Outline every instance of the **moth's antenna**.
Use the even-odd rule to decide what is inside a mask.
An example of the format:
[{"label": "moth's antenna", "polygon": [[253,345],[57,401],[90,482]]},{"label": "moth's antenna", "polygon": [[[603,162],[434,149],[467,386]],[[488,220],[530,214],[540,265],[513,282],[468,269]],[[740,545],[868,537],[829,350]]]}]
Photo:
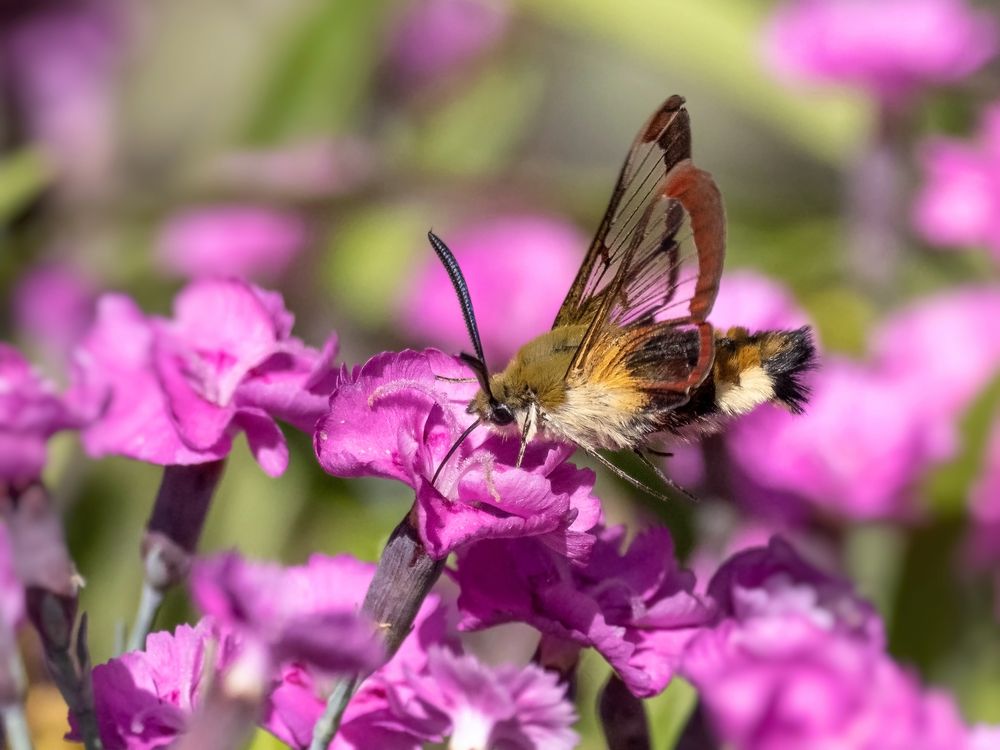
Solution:
[{"label": "moth's antenna", "polygon": [[449,449],[442,460],[434,474],[431,481],[432,486],[436,485],[436,481],[442,470],[455,452],[471,433],[473,430],[481,424],[482,419],[478,419],[462,432],[462,433]]},{"label": "moth's antenna", "polygon": [[452,283],[459,301],[470,338],[476,353],[477,360],[464,354],[461,358],[474,369],[485,393],[494,401],[489,385],[489,376],[479,334],[471,299],[466,282],[456,259],[451,251],[440,238],[429,230],[428,235],[429,241],[445,268]]}]

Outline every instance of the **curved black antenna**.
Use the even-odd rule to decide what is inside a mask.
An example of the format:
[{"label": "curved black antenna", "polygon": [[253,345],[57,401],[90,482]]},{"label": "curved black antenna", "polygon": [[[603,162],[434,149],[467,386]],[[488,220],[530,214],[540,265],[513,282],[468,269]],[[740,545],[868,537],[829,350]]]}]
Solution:
[{"label": "curved black antenna", "polygon": [[482,419],[476,419],[469,427],[465,429],[445,455],[435,472],[431,480],[432,486],[436,485],[436,481],[442,470],[455,452],[476,427],[482,423]]},{"label": "curved black antenna", "polygon": [[427,231],[429,241],[445,268],[453,285],[460,304],[469,335],[479,361],[465,354],[461,358],[475,370],[483,390],[489,397],[491,402],[495,400],[489,386],[489,375],[481,343],[471,299],[466,282],[457,261],[451,251],[440,238],[431,231]]}]

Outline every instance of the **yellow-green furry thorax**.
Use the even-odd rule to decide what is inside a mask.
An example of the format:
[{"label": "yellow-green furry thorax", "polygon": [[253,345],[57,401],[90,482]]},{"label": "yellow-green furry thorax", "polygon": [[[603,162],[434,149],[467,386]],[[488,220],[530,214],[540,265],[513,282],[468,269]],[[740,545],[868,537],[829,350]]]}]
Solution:
[{"label": "yellow-green furry thorax", "polygon": [[[507,405],[515,412],[526,410],[533,402],[544,411],[557,407],[565,401],[565,377],[571,361],[586,330],[586,325],[559,327],[528,342],[518,351],[504,370],[491,376],[490,387],[496,400]],[[488,396],[481,389],[470,404],[469,411],[486,419],[489,413]]]}]

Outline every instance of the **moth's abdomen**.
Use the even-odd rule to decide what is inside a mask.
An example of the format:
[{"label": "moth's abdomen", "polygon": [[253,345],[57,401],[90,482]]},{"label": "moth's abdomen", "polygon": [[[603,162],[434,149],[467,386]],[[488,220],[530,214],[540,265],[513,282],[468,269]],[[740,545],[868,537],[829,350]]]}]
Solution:
[{"label": "moth's abdomen", "polygon": [[662,429],[682,433],[715,431],[731,418],[744,414],[765,403],[779,403],[794,413],[802,412],[809,392],[803,381],[805,373],[815,367],[815,350],[808,327],[792,331],[769,331],[751,334],[744,328],[732,328],[724,334],[716,333],[714,364],[710,375],[703,384],[693,391],[687,404],[664,414]]}]

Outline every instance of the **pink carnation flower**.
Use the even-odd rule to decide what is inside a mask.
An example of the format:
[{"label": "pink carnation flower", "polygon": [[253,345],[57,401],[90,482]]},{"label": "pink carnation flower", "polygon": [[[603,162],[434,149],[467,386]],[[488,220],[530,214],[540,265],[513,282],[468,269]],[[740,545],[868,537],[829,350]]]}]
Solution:
[{"label": "pink carnation flower", "polygon": [[46,263],[34,267],[21,276],[12,296],[12,303],[14,322],[23,339],[43,348],[46,354],[54,355],[61,365],[93,321],[96,294],[91,284],[80,270],[67,263]]},{"label": "pink carnation flower", "polygon": [[759,488],[793,496],[841,517],[866,520],[904,517],[912,513],[910,489],[931,457],[924,432],[924,424],[909,395],[897,380],[873,368],[845,360],[828,359],[811,378],[811,395],[804,415],[791,415],[776,408],[763,408],[739,421],[729,432],[729,453],[739,468]]},{"label": "pink carnation flower", "polygon": [[[162,750],[185,731],[192,715],[204,701],[208,687],[235,661],[241,649],[238,638],[219,629],[207,619],[195,626],[179,625],[173,634],[165,632],[152,633],[147,638],[145,651],[130,652],[95,667],[92,674],[94,699],[101,736],[105,750]],[[70,720],[72,728],[68,739],[80,741],[79,730],[71,713]]]},{"label": "pink carnation flower", "polygon": [[907,97],[923,86],[951,83],[960,80],[978,69],[997,52],[998,25],[991,14],[973,9],[961,0],[799,0],[783,5],[775,14],[767,32],[765,42],[768,61],[777,74],[789,80],[844,84],[859,87],[886,101],[897,101]]},{"label": "pink carnation flower", "polygon": [[803,616],[820,628],[844,633],[880,649],[885,643],[883,624],[871,604],[857,596],[849,582],[826,573],[807,561],[787,542],[776,535],[764,546],[749,548],[735,554],[718,569],[708,586],[708,595],[716,609],[716,616],[723,619],[729,618],[744,622],[755,618],[781,616],[792,614]]},{"label": "pink carnation flower", "polygon": [[459,69],[468,64],[497,44],[509,25],[509,11],[506,0],[417,0],[407,6],[398,22],[389,56],[394,69],[402,78],[422,80],[432,79]]},{"label": "pink carnation flower", "polygon": [[352,372],[343,371],[330,399],[330,410],[317,425],[313,444],[319,461],[326,472],[343,477],[376,476],[398,480],[415,489],[417,523],[421,538],[431,555],[439,559],[464,545],[482,539],[533,536],[561,554],[576,558],[585,557],[594,541],[592,529],[602,516],[598,500],[591,494],[595,475],[566,462],[573,448],[535,441],[527,449],[522,468],[513,468],[519,444],[514,440],[505,440],[483,427],[473,432],[451,458],[433,486],[430,480],[469,420],[464,408],[475,392],[475,384],[450,382],[441,378],[471,378],[473,373],[457,360],[430,349],[425,352],[383,353]]},{"label": "pink carnation flower", "polygon": [[83,412],[71,407],[57,394],[53,385],[33,369],[28,361],[13,347],[0,342],[0,483],[25,484],[39,477],[45,462],[47,440],[59,430],[79,427],[85,420]]},{"label": "pink carnation flower", "polygon": [[[549,330],[579,267],[587,241],[577,228],[565,221],[547,217],[526,215],[498,218],[450,234],[445,238],[460,264],[471,294],[486,356],[492,367],[502,367],[519,348],[533,337]],[[462,314],[445,269],[427,248],[424,268],[416,277],[402,307],[400,322],[409,333],[418,340],[439,345],[451,351],[469,350],[470,345]]]},{"label": "pink carnation flower", "polygon": [[662,691],[669,683],[683,649],[709,617],[709,611],[693,593],[694,576],[678,568],[668,530],[653,528],[636,537],[627,551],[622,551],[625,527],[603,529],[586,565],[573,564],[531,539],[483,542],[460,552],[455,577],[460,586],[461,630],[474,630],[514,621],[528,623],[547,635],[599,651],[636,696],[649,697]]},{"label": "pink carnation flower", "polygon": [[108,402],[103,417],[83,431],[83,444],[92,457],[115,454],[163,465],[199,464],[228,456],[236,432],[245,431],[250,449],[266,474],[279,476],[288,464],[288,449],[275,417],[309,432],[325,408],[337,339],[330,338],[320,353],[290,335],[293,319],[279,295],[238,280],[215,280],[190,283],[176,298],[173,319],[147,318],[127,296],[106,294],[99,302],[96,324],[77,351],[75,359],[75,401],[87,405]]},{"label": "pink carnation flower", "polygon": [[681,673],[696,686],[720,742],[749,750],[776,750],[787,747],[806,748],[848,747],[866,750],[917,748],[932,750],[963,747],[965,729],[952,702],[943,695],[923,692],[915,680],[884,655],[883,627],[871,606],[856,596],[847,583],[822,572],[800,558],[788,544],[774,538],[768,547],[741,552],[721,567],[708,588],[721,620],[715,627],[703,629],[685,651]]},{"label": "pink carnation flower", "polygon": [[994,105],[985,112],[977,139],[973,143],[940,137],[929,139],[922,147],[920,154],[926,182],[914,203],[913,216],[914,225],[929,243],[941,246],[987,247],[1000,258],[1000,161],[1000,105]]},{"label": "pink carnation flower", "polygon": [[[347,706],[339,731],[330,747],[336,750],[364,750],[375,747],[391,750],[418,750],[431,739],[421,715],[410,716],[406,706],[394,699],[396,687],[404,682],[411,673],[421,674],[426,670],[431,647],[460,648],[452,622],[452,611],[435,592],[422,602],[411,632],[390,660],[366,678]],[[300,661],[283,664],[276,686],[267,703],[262,727],[297,749],[309,746],[315,724],[324,711],[323,678]],[[315,556],[311,560],[323,560],[323,576],[336,582],[325,581],[323,590],[317,592],[330,607],[360,609],[376,566],[343,555],[331,558]]]},{"label": "pink carnation flower", "polygon": [[113,88],[114,78],[121,56],[123,19],[119,4],[105,0],[83,0],[82,2],[17,4],[16,12],[6,12],[0,32],[0,67],[4,68],[8,96],[29,137],[40,144],[52,159],[62,180],[82,192],[106,183],[115,143]]},{"label": "pink carnation flower", "polygon": [[1000,288],[985,286],[953,289],[932,297],[924,298],[886,319],[873,334],[871,347],[877,366],[894,380],[910,410],[923,420],[928,453],[937,461],[951,459],[958,447],[957,425],[964,411],[1000,369],[1000,331],[994,323],[1000,319]]},{"label": "pink carnation flower", "polygon": [[952,701],[942,694],[922,691],[918,683],[879,650],[850,636],[818,626],[814,619],[790,612],[769,617],[756,617],[742,623],[731,619],[693,640],[685,656],[682,674],[696,686],[720,742],[748,750],[849,747],[855,750],[952,750],[963,747],[966,731]]},{"label": "pink carnation flower", "polygon": [[287,269],[307,243],[308,231],[304,220],[290,213],[264,206],[242,205],[220,205],[186,210],[171,217],[162,229],[157,248],[157,257],[161,266],[178,275],[190,278],[212,277],[275,278]]},{"label": "pink carnation flower", "polygon": [[384,657],[383,648],[372,623],[359,615],[357,606],[340,592],[342,560],[317,555],[311,556],[306,565],[286,568],[279,565],[244,561],[237,553],[232,552],[199,561],[192,571],[190,586],[197,607],[224,628],[240,634],[245,648],[254,648],[262,652],[264,665],[276,665],[291,661],[310,665],[327,673],[353,673],[375,669]]},{"label": "pink carnation flower", "polygon": [[490,748],[544,748],[548,750],[568,750],[577,746],[578,736],[570,728],[577,718],[572,705],[567,699],[565,685],[559,685],[558,676],[534,665],[487,667],[471,656],[465,656],[440,648],[429,651],[427,669],[422,673],[410,673],[405,683],[406,705],[410,712],[423,715],[428,731],[438,742],[450,736],[449,748],[475,750]]}]

